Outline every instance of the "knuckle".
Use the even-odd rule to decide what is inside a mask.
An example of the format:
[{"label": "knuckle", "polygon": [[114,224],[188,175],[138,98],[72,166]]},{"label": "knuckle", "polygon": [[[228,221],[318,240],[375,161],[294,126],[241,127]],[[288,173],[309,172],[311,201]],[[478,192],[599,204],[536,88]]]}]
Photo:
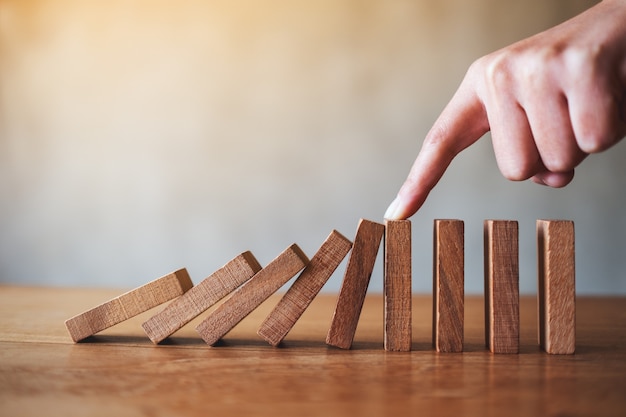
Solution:
[{"label": "knuckle", "polygon": [[588,98],[586,102],[581,98],[575,103],[577,107],[575,126],[576,140],[581,150],[586,153],[596,153],[601,152],[611,147],[620,141],[626,131],[626,89],[623,94],[618,92],[620,89],[619,82],[599,76],[595,81],[586,86],[578,96]]},{"label": "knuckle", "polygon": [[514,181],[523,181],[531,177],[536,174],[535,164],[529,161],[525,160],[519,160],[514,163],[504,164],[500,164],[499,168],[502,174],[507,180]]},{"label": "knuckle", "polygon": [[489,56],[484,64],[482,64],[484,69],[484,76],[486,84],[496,89],[508,88],[512,81],[512,59],[510,54],[506,52],[502,52],[498,53],[495,53]]},{"label": "knuckle", "polygon": [[597,68],[600,64],[603,58],[602,49],[599,45],[593,45],[586,47],[568,47],[563,53],[564,59],[564,63],[567,69],[567,73],[571,75],[572,80],[579,82],[581,78],[586,79],[593,78]]},{"label": "knuckle", "polygon": [[541,89],[554,84],[554,76],[560,66],[560,48],[554,45],[550,45],[542,47],[526,51],[521,55],[519,64],[517,65],[519,80],[526,91],[536,93],[537,89]]},{"label": "knuckle", "polygon": [[562,155],[556,155],[548,158],[543,158],[542,160],[545,167],[548,171],[555,173],[559,173],[568,172],[572,170],[576,166],[576,162],[573,158]]},{"label": "knuckle", "polygon": [[422,146],[431,153],[437,153],[444,157],[451,160],[451,159],[462,150],[459,147],[458,141],[449,139],[452,137],[451,130],[451,122],[444,118],[440,118],[436,124],[425,138]]},{"label": "knuckle", "polygon": [[[618,117],[613,117],[609,114],[596,114],[594,115],[588,114],[587,117],[582,116],[576,138],[579,148],[584,152],[588,154],[601,152],[616,144],[621,138],[621,131]],[[607,113],[614,113],[610,109]],[[607,106],[611,108],[615,106]]]},{"label": "knuckle", "polygon": [[514,66],[512,62],[513,58],[513,54],[505,49],[484,56],[474,61],[470,66],[466,74],[465,79],[477,85],[479,90],[487,92],[497,90],[502,90],[507,88],[513,83],[513,74],[512,70]]},{"label": "knuckle", "polygon": [[582,151],[589,154],[602,152],[606,150],[615,144],[619,139],[613,132],[599,131],[586,133],[585,135],[578,139],[579,146]]}]

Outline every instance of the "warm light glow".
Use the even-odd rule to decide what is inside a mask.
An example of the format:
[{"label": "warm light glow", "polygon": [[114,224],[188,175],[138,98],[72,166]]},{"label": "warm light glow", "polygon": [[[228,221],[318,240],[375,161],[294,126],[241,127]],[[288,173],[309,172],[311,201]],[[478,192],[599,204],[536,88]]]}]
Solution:
[{"label": "warm light glow", "polygon": [[[468,65],[478,56],[561,21],[590,3],[534,0],[530,2],[442,1],[325,0],[301,2],[280,0],[166,1],[0,0],[0,282],[134,286],[186,265],[196,283],[238,253],[251,249],[264,264],[290,243],[297,242],[311,256],[332,228],[351,237],[361,216],[382,222],[382,215],[408,171],[423,136],[457,86]],[[530,185],[512,185],[499,178],[487,141],[460,157],[415,223],[415,291],[430,291],[431,219],[448,216],[466,219],[468,233],[480,233],[482,219],[493,215],[492,192],[502,195],[500,214],[523,221],[546,216],[546,207],[571,207],[566,200],[577,191],[562,190],[563,199],[541,206],[547,192]],[[468,241],[468,291],[481,290],[481,251]],[[519,187],[528,187],[529,207],[516,203]],[[325,288],[338,289],[341,272]],[[524,256],[533,263],[534,251],[530,246]],[[380,279],[373,277],[372,288],[381,289]]]}]

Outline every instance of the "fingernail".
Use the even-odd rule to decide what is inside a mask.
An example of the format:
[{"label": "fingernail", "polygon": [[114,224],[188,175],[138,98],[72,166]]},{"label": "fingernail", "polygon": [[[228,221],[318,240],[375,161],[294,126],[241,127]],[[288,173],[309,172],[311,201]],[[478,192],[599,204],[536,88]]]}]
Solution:
[{"label": "fingernail", "polygon": [[400,211],[400,201],[398,197],[396,197],[389,206],[386,211],[383,218],[391,220],[395,220],[399,219]]}]

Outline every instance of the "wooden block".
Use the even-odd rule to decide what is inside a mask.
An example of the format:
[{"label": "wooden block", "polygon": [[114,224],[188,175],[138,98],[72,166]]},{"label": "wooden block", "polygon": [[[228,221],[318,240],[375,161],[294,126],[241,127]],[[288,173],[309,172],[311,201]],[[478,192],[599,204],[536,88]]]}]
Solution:
[{"label": "wooden block", "polygon": [[170,303],[166,308],[143,323],[142,327],[148,336],[155,344],[160,342],[178,330],[248,280],[262,268],[251,252],[248,251],[239,255],[181,296]]},{"label": "wooden block", "polygon": [[484,226],[485,262],[485,324],[486,344],[492,353],[519,353],[519,266],[518,243],[518,221],[494,220],[486,220]]},{"label": "wooden block", "polygon": [[237,290],[195,328],[208,345],[212,345],[216,343],[237,324],[290,279],[307,265],[309,261],[307,257],[295,243],[284,251]]},{"label": "wooden block", "polygon": [[73,341],[77,342],[159,305],[181,295],[190,289],[193,285],[186,269],[183,268],[139,287],[67,320],[65,324]]},{"label": "wooden block", "polygon": [[411,222],[407,220],[385,220],[384,255],[384,349],[388,351],[410,351],[412,344],[412,271],[411,236]]},{"label": "wooden block", "polygon": [[361,219],[358,225],[351,254],[348,262],[329,331],[325,342],[329,345],[345,349],[349,349],[351,347],[361,311],[380,244],[385,229],[384,225],[367,220]]},{"label": "wooden block", "polygon": [[437,352],[462,352],[464,340],[464,223],[460,220],[434,220],[433,275],[433,345]]},{"label": "wooden block", "polygon": [[316,296],[350,250],[352,246],[352,242],[338,232],[333,230],[302,272],[262,324],[257,333],[273,346],[278,346]]},{"label": "wooden block", "polygon": [[573,354],[575,350],[575,252],[574,222],[565,220],[537,220],[538,274],[538,292],[539,344],[548,354]]}]

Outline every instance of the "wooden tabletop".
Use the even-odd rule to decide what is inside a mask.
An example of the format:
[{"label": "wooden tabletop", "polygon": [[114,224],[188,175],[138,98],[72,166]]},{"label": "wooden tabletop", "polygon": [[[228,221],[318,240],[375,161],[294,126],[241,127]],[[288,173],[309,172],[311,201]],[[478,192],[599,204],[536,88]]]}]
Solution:
[{"label": "wooden tabletop", "polygon": [[193,329],[205,313],[175,334],[165,345],[152,345],[139,325],[159,308],[110,329],[82,343],[73,344],[64,326],[64,320],[122,292],[107,290],[25,288],[0,286],[0,416],[207,416],[211,415],[332,416],[403,416],[408,415],[467,416],[626,416],[626,298],[577,298],[577,353],[569,356],[550,356],[537,349],[536,301],[532,296],[521,300],[521,347],[519,355],[494,355],[485,350],[482,297],[466,297],[465,353],[437,354],[431,348],[431,296],[415,296],[413,303],[413,352],[406,353],[383,351],[382,296],[367,295],[352,351],[327,347],[324,342],[334,307],[336,295],[319,295],[279,348],[272,347],[257,336],[256,329],[279,298],[273,296],[229,333],[218,347],[208,347]]}]

